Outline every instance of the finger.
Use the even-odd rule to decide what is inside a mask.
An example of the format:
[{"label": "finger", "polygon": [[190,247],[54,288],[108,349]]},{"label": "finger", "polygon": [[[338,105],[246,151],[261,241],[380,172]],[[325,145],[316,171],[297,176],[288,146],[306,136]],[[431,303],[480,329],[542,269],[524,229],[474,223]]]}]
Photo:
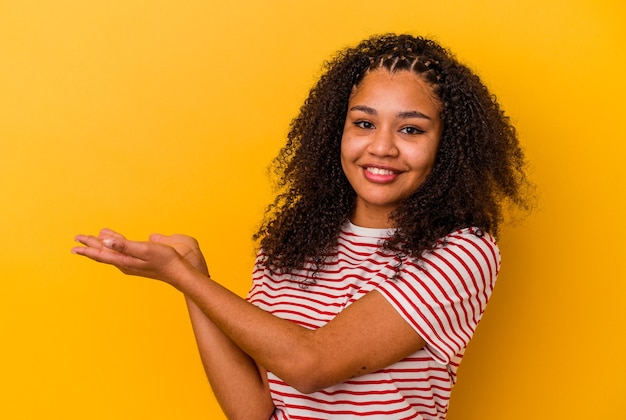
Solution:
[{"label": "finger", "polygon": [[156,233],[150,234],[149,240],[152,242],[156,242],[176,247],[180,244],[182,244],[192,249],[200,247],[196,239],[186,235],[180,234],[164,235]]},{"label": "finger", "polygon": [[180,246],[183,245],[187,248],[193,248],[195,243],[197,248],[197,242],[192,238],[185,235],[177,234],[169,235],[165,235],[157,233],[152,233],[149,237],[150,242],[163,244],[174,247],[176,249],[180,252],[181,250]]},{"label": "finger", "polygon": [[71,251],[74,254],[82,255],[90,257],[102,252],[102,250],[109,250],[110,252],[114,252],[106,247],[100,239],[91,235],[86,235],[80,234],[75,237],[75,241],[83,245],[84,246],[77,246],[72,248]]},{"label": "finger", "polygon": [[111,264],[113,255],[120,255],[119,253],[103,246],[95,246],[87,245],[82,239],[79,241],[87,246],[80,246],[72,248],[72,253],[84,256],[99,262],[103,262]]},{"label": "finger", "polygon": [[86,235],[80,234],[75,237],[75,241],[80,243],[87,247],[97,248],[101,248],[104,246],[101,240],[93,236],[89,235]]},{"label": "finger", "polygon": [[103,255],[112,254],[118,254],[117,252],[107,247],[101,240],[96,237],[89,235],[76,235],[75,240],[83,245],[72,248],[72,252],[76,254],[83,255],[96,260],[102,262]]},{"label": "finger", "polygon": [[149,237],[149,241],[151,242],[169,244],[169,240],[170,238],[168,236],[156,233],[152,233]]},{"label": "finger", "polygon": [[129,240],[120,235],[118,236],[102,238],[102,245],[107,248],[130,257],[145,261],[149,260],[151,256],[151,244],[147,242],[142,242]]},{"label": "finger", "polygon": [[107,228],[104,228],[100,231],[99,238],[112,237],[124,239],[126,239],[124,236],[117,232],[111,229]]}]

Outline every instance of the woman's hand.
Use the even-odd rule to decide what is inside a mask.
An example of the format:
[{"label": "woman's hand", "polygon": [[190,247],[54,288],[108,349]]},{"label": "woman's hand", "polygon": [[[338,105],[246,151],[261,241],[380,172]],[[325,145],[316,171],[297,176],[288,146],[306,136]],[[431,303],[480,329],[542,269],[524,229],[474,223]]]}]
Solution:
[{"label": "woman's hand", "polygon": [[[158,234],[151,234],[149,241],[164,244],[172,247],[194,268],[209,277],[209,271],[204,257],[201,251],[197,240],[189,236],[180,234],[176,234],[169,236]],[[113,232],[107,229],[102,232]]]},{"label": "woman's hand", "polygon": [[[201,358],[213,390],[228,418],[269,418],[274,409],[264,369],[258,367],[254,360],[233,341],[208,315],[222,313],[221,318],[238,323],[241,316],[240,311],[232,312],[232,304],[270,316],[208,278],[208,269],[196,239],[183,235],[173,235],[169,236],[154,234],[145,242],[130,241],[120,234],[108,229],[103,229],[98,236],[78,235],[75,239],[83,245],[72,249],[73,253],[85,256],[95,261],[113,265],[125,273],[162,280],[172,285],[185,295]],[[197,301],[204,307],[206,312],[195,302]]]},{"label": "woman's hand", "polygon": [[147,242],[128,241],[123,235],[109,229],[103,229],[98,236],[77,235],[76,240],[85,246],[72,248],[72,253],[85,256],[95,261],[112,265],[116,267],[125,274],[145,277],[164,281],[175,286],[177,281],[184,270],[194,269],[208,276],[208,270],[205,262],[196,240],[184,235],[176,235],[168,236],[157,234],[152,234]]}]

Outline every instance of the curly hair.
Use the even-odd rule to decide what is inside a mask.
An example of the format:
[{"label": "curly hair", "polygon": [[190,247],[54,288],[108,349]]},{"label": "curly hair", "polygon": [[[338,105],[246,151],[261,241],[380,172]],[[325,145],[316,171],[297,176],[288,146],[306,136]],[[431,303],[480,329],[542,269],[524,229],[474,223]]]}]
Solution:
[{"label": "curly hair", "polygon": [[524,172],[525,160],[514,128],[494,97],[478,77],[445,49],[432,40],[408,35],[385,34],[368,38],[353,48],[346,48],[325,64],[323,75],[311,90],[298,115],[291,123],[286,143],[272,163],[279,193],[266,210],[264,219],[255,237],[263,251],[263,263],[272,270],[283,272],[299,269],[310,263],[317,269],[323,266],[324,257],[333,250],[341,227],[350,217],[354,209],[356,195],[343,172],[340,161],[341,139],[351,93],[369,72],[384,68],[389,72],[412,71],[430,86],[441,105],[442,132],[434,166],[425,181],[415,192],[400,203],[390,216],[396,233],[384,243],[384,247],[404,255],[417,256],[434,247],[441,238],[458,229],[472,226],[496,236],[503,217],[504,202],[526,209],[530,208],[525,193],[529,185]]}]

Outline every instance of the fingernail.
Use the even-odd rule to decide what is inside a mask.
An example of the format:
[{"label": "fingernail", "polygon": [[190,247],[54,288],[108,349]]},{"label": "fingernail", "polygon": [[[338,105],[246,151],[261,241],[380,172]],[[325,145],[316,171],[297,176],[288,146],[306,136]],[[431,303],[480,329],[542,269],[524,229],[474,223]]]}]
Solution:
[{"label": "fingernail", "polygon": [[102,242],[105,246],[111,248],[113,244],[113,239],[109,238],[105,238],[107,239],[103,239]]}]

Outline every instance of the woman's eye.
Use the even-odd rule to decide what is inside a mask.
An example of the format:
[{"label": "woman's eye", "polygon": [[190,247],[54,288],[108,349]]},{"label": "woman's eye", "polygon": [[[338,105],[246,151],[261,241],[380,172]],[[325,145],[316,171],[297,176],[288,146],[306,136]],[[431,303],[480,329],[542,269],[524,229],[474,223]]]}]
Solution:
[{"label": "woman's eye", "polygon": [[403,128],[400,131],[407,134],[412,135],[422,134],[426,131],[413,126],[408,126]]},{"label": "woman's eye", "polygon": [[359,121],[355,121],[354,123],[357,127],[365,129],[370,129],[374,128],[374,126],[371,122],[367,121],[363,121],[361,120]]}]

